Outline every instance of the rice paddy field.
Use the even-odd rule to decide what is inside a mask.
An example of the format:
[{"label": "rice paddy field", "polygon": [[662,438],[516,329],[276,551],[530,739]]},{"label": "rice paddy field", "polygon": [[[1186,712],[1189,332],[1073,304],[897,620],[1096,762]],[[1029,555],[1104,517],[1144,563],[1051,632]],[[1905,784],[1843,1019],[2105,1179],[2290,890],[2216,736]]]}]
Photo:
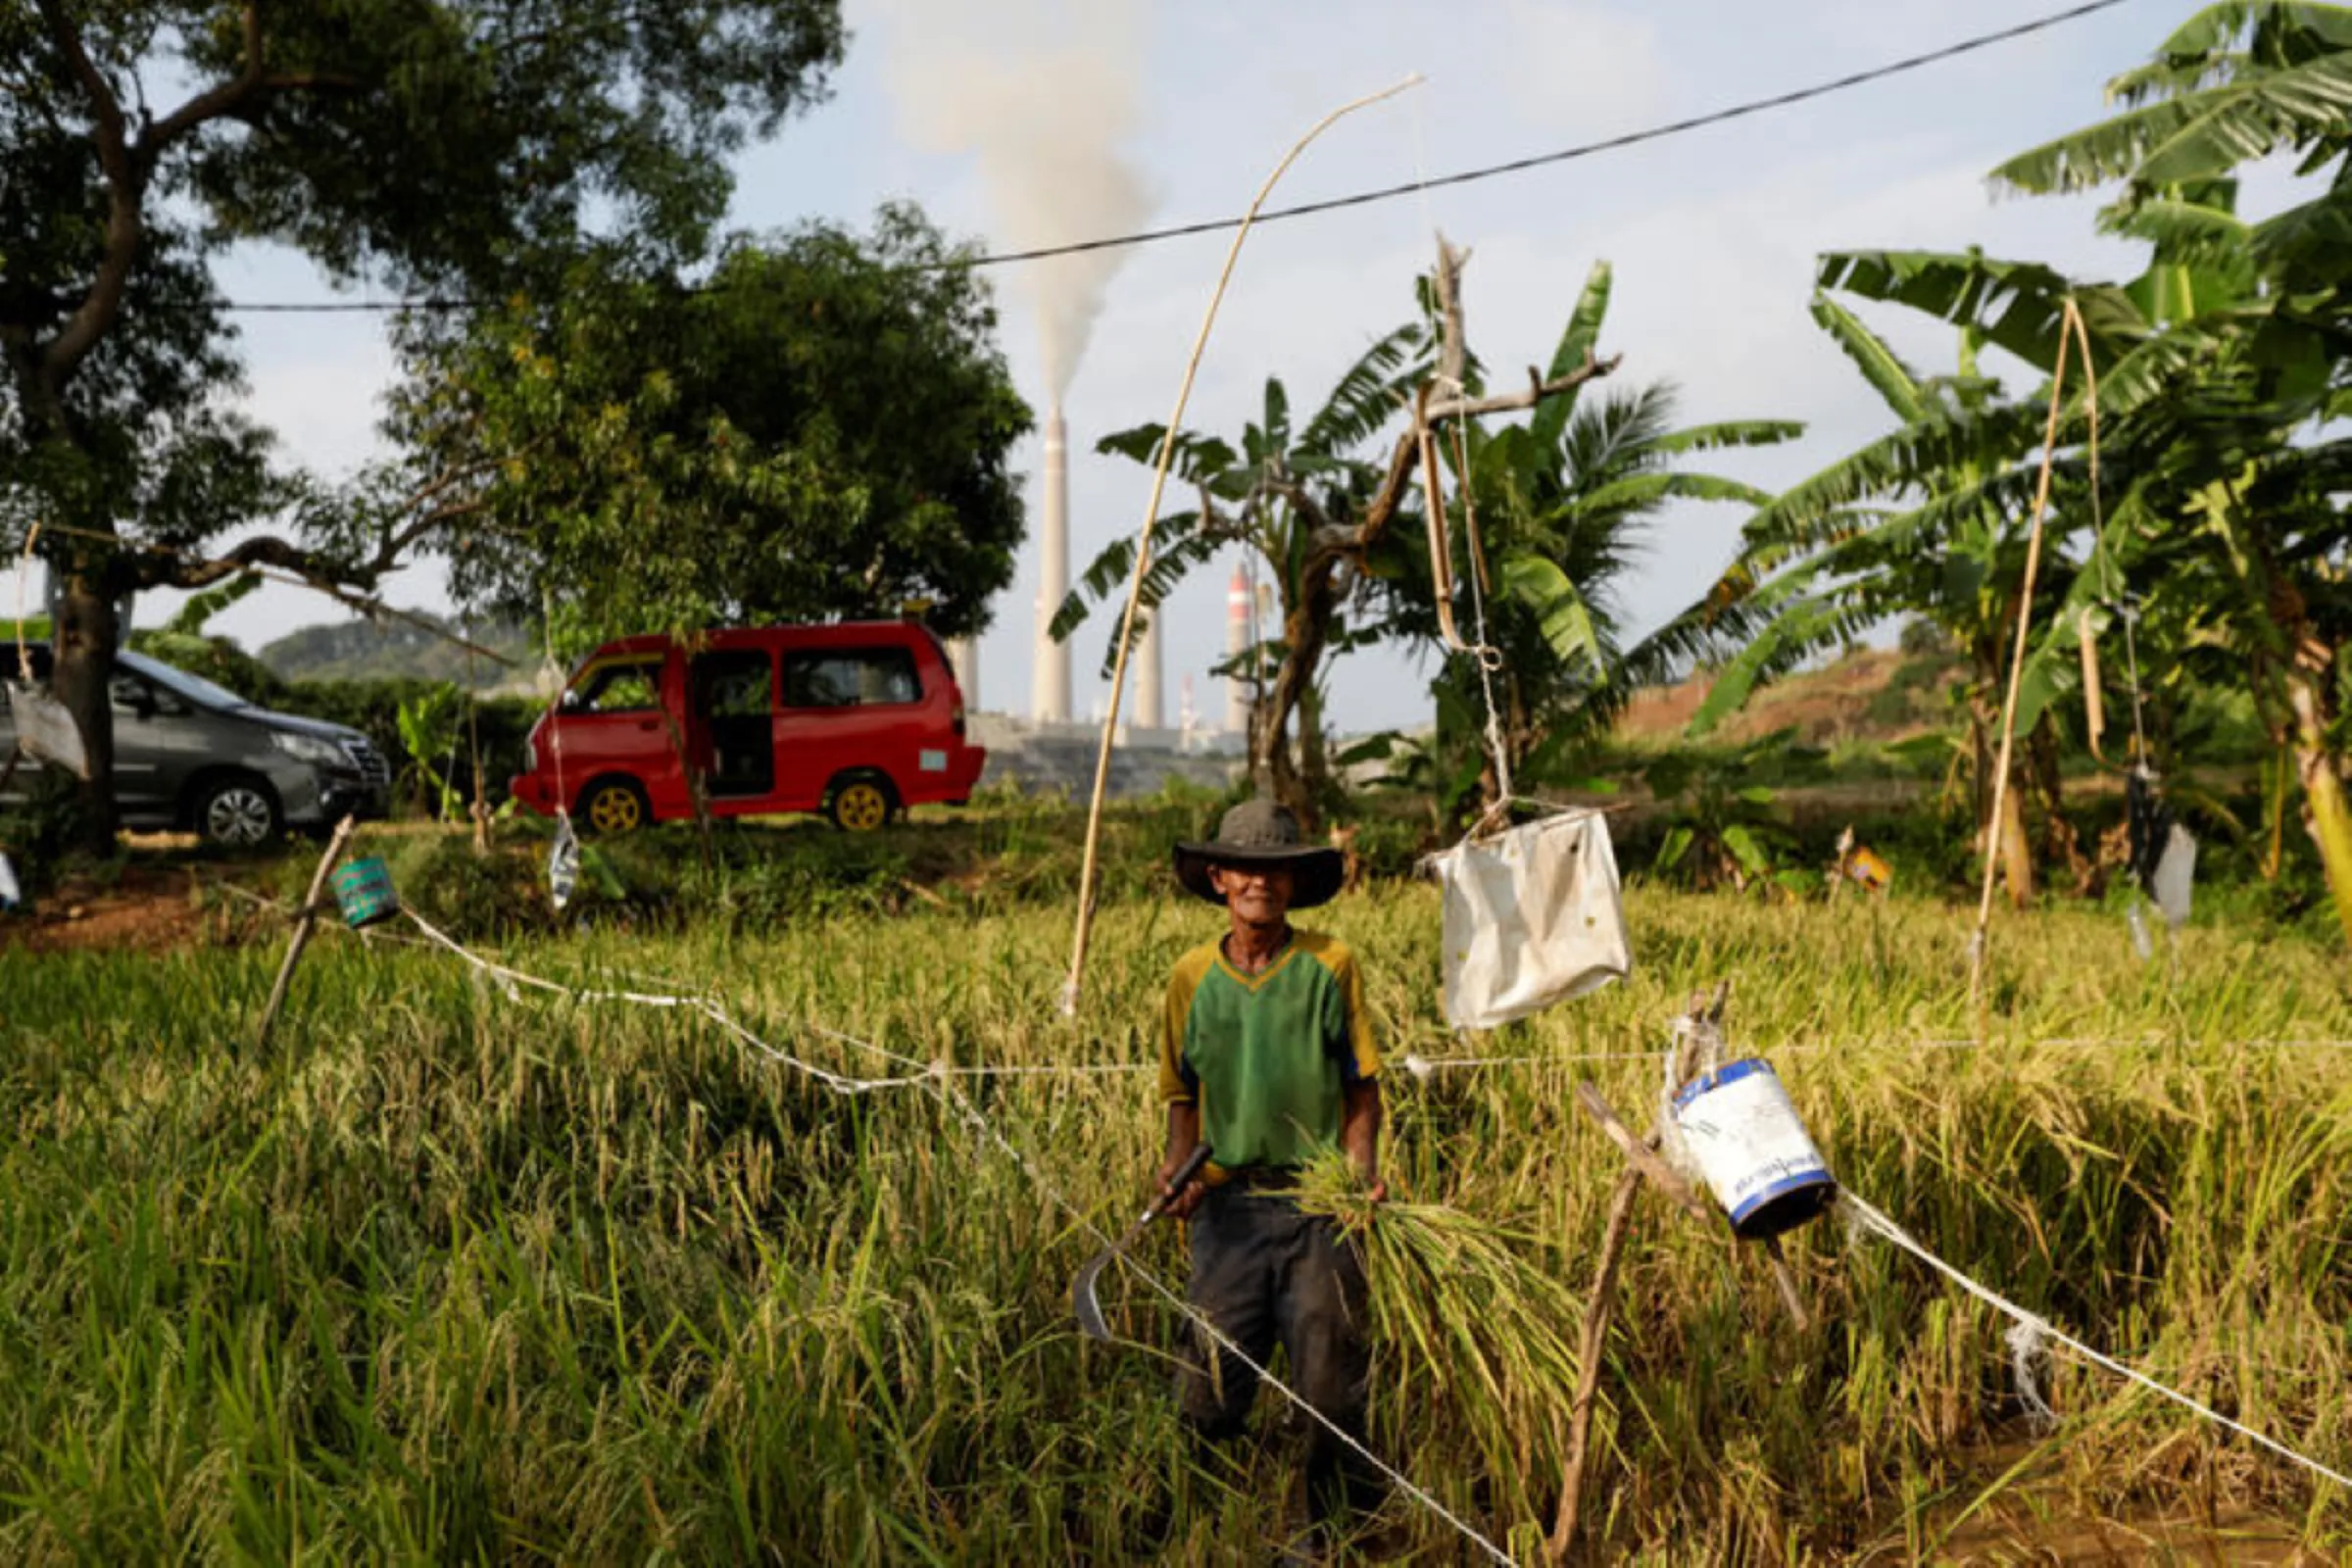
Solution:
[{"label": "rice paddy field", "polygon": [[[445,952],[327,935],[315,945],[268,1054],[251,1044],[279,946],[0,956],[0,1558],[10,1561],[1269,1562],[1298,1527],[1294,1422],[1261,1400],[1261,1443],[1239,1472],[1193,1463],[1167,1395],[1180,1319],[1135,1273],[1103,1277],[1116,1347],[1082,1341],[1069,1313],[1070,1277],[1098,1245],[1077,1216],[1115,1232],[1140,1210],[1161,1133],[1148,1063],[1166,966],[1217,919],[1171,897],[1106,904],[1081,1015],[1057,1015],[1067,908],[839,913],[772,928],[527,937],[496,951],[522,970],[578,983],[705,992],[778,1051],[834,1073],[908,1075],[845,1035],[920,1063],[1103,1071],[971,1074],[846,1096],[689,1008],[581,1004],[484,978]],[[1539,1561],[1559,1487],[1574,1348],[1620,1158],[1571,1100],[1590,1078],[1640,1127],[1654,1117],[1667,1024],[1695,987],[1731,980],[1730,1041],[1774,1060],[1837,1175],[1944,1259],[2075,1335],[2328,1465],[2352,1467],[2352,987],[2341,954],[2300,937],[2192,925],[2172,961],[2138,964],[2116,915],[2045,911],[1997,921],[1984,1044],[1966,987],[1963,912],[1934,902],[1787,906],[1630,889],[1631,979],[1473,1042],[1440,1023],[1437,892],[1406,883],[1349,896],[1311,918],[1360,949],[1390,1052],[1388,1146],[1399,1276],[1376,1277],[1375,1450],[1519,1561]],[[2335,1561],[2352,1552],[2352,1495],[2063,1352],[2033,1367],[2058,1424],[2028,1421],[2001,1315],[1833,1216],[1788,1238],[1811,1327],[1794,1332],[1758,1262],[1650,1195],[1641,1198],[1607,1353],[1581,1553],[1592,1562]],[[1434,1564],[1480,1558],[1432,1511],[1394,1494],[1380,1523],[1384,1555]],[[1137,1266],[1181,1289],[1180,1238],[1162,1226],[1136,1250]],[[1505,1062],[1411,1073],[1401,1063],[1473,1054]]]}]

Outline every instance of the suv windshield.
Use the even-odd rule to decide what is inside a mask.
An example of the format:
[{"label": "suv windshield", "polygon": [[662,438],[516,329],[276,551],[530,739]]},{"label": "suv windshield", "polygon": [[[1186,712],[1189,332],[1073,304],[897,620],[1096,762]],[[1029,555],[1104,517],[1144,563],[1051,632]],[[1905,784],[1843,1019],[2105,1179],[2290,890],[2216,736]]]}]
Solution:
[{"label": "suv windshield", "polygon": [[216,684],[132,652],[122,651],[116,656],[118,663],[136,672],[162,687],[201,707],[213,709],[243,709],[251,706],[246,700]]}]

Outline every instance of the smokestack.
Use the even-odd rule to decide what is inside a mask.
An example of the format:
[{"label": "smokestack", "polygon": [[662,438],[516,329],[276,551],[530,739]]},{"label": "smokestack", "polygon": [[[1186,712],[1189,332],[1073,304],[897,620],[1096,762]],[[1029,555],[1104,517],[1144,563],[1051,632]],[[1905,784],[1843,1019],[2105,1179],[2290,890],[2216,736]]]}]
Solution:
[{"label": "smokestack", "polygon": [[980,706],[979,670],[976,642],[970,638],[948,639],[947,650],[953,674],[962,696],[967,712],[978,712]]},{"label": "smokestack", "polygon": [[1248,733],[1251,695],[1238,661],[1250,648],[1250,583],[1243,568],[1237,564],[1232,577],[1228,597],[1228,625],[1225,651],[1235,672],[1227,678],[1226,730],[1243,736]]},{"label": "smokestack", "polygon": [[1043,514],[1041,535],[1041,570],[1036,628],[1036,653],[1033,676],[1033,717],[1041,723],[1067,723],[1072,709],[1069,647],[1053,639],[1048,627],[1068,592],[1068,527],[1067,520],[1065,424],[1057,402],[1049,412],[1044,428]]},{"label": "smokestack", "polygon": [[1162,651],[1159,613],[1155,611],[1148,623],[1137,652],[1139,662],[1136,685],[1136,703],[1133,725],[1141,730],[1155,731],[1164,728],[1164,710],[1162,689]]}]

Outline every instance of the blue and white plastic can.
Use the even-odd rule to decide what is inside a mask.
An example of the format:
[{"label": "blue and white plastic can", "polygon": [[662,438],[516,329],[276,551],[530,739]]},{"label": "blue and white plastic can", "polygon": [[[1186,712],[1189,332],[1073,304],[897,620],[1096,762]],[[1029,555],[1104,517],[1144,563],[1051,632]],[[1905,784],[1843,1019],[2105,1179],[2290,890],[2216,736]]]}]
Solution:
[{"label": "blue and white plastic can", "polygon": [[1746,1058],[1724,1065],[1686,1084],[1674,1097],[1675,1115],[1686,1147],[1740,1235],[1754,1241],[1781,1234],[1816,1217],[1836,1194],[1836,1185],[1776,1072],[1761,1058]]}]

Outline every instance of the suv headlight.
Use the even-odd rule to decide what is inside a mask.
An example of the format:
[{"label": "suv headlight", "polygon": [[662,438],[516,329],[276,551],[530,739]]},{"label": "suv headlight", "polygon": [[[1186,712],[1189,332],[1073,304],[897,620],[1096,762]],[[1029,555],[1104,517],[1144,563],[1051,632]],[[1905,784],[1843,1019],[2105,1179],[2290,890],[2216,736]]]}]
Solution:
[{"label": "suv headlight", "polygon": [[315,736],[285,731],[271,731],[270,737],[271,746],[298,760],[316,765],[351,767],[350,758],[334,743]]}]

